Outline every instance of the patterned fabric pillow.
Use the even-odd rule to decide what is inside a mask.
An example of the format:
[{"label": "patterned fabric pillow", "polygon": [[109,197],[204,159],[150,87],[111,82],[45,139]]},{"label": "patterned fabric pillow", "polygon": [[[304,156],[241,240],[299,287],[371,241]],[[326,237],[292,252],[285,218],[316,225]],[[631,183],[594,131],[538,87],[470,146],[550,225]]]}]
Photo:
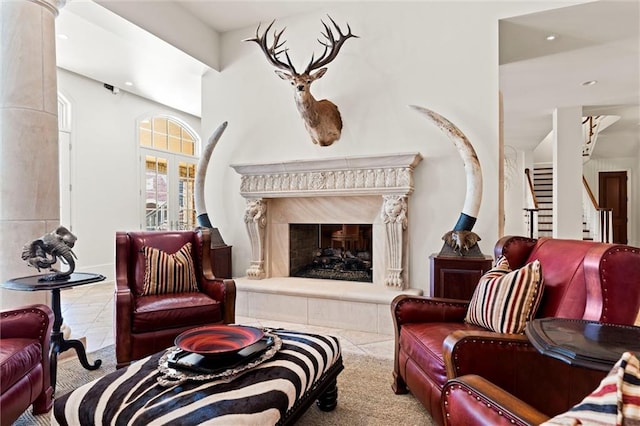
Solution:
[{"label": "patterned fabric pillow", "polygon": [[174,254],[169,254],[159,249],[147,246],[142,248],[145,258],[145,270],[143,295],[153,295],[184,292],[194,292],[198,291],[197,283],[195,275],[195,269],[191,253],[191,243],[188,242]]},{"label": "patterned fabric pillow", "polygon": [[541,425],[543,426],[570,425],[640,425],[640,361],[632,352],[625,352],[609,373],[601,382],[597,389],[565,413],[559,414]]},{"label": "patterned fabric pillow", "polygon": [[527,321],[534,317],[541,300],[544,285],[542,277],[541,266],[538,259],[512,272],[506,258],[502,255],[496,262],[495,267],[486,273],[480,280],[475,290],[469,305],[465,321],[500,333],[523,333]]}]

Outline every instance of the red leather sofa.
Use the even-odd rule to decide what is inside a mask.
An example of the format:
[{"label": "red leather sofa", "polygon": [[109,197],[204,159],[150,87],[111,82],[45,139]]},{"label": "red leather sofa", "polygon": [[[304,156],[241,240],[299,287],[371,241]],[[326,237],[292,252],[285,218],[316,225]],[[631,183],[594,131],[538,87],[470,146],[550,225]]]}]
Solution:
[{"label": "red leather sofa", "polygon": [[0,315],[0,425],[9,426],[33,403],[33,414],[47,413],[51,408],[53,391],[50,379],[50,363],[49,358],[50,336],[54,321],[54,314],[48,306],[40,304],[36,304],[14,309],[2,311]]},{"label": "red leather sofa", "polygon": [[[523,334],[499,334],[463,322],[469,302],[458,300],[402,295],[395,298],[391,307],[395,328],[395,356],[392,388],[398,394],[410,391],[427,409],[437,424],[445,424],[441,405],[441,393],[447,380],[467,374],[475,374],[483,377],[515,397],[528,402],[533,407],[551,416],[562,412],[588,394],[605,374],[586,371],[571,376],[561,362],[540,355]],[[512,269],[518,268],[536,259],[540,261],[545,287],[537,317],[566,317],[632,325],[640,307],[640,249],[618,244],[608,244],[585,241],[542,238],[538,240],[510,236],[499,239],[494,250],[495,257],[506,256]],[[560,394],[554,380],[564,380],[571,383],[572,393]],[[532,386],[543,374],[548,376],[547,386]]]},{"label": "red leather sofa", "polygon": [[[210,255],[210,231],[206,228],[190,231],[154,231],[116,232],[115,321],[114,325],[117,368],[125,367],[133,360],[137,360],[172,346],[175,338],[182,332],[197,326],[219,323],[229,324],[235,322],[235,307],[236,289],[234,280],[213,277]],[[188,242],[192,243],[192,257],[199,291],[153,295],[142,295],[144,286],[144,277],[146,265],[142,248],[146,246],[156,248],[171,254],[176,252]]]}]

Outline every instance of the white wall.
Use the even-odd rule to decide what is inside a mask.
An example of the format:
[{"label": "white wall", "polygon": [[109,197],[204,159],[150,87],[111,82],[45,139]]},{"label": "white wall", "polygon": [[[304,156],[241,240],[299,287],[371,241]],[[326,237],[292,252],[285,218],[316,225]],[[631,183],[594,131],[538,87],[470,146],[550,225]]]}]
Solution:
[{"label": "white wall", "polygon": [[553,153],[553,132],[550,132],[534,149],[533,153],[534,155],[534,163],[552,163]]},{"label": "white wall", "polygon": [[504,223],[504,235],[518,235],[529,236],[529,230],[524,221],[525,213],[523,209],[526,207],[533,207],[527,205],[528,184],[524,173],[525,165],[525,153],[521,150],[517,150],[512,147],[505,147],[505,157],[509,159],[505,163],[505,183],[504,208],[505,212]]},{"label": "white wall", "polygon": [[[312,145],[299,118],[288,85],[276,77],[255,45],[240,41],[254,35],[255,27],[225,34],[222,40],[222,73],[212,71],[203,78],[203,140],[225,119],[230,123],[211,160],[206,189],[209,214],[228,244],[233,245],[235,275],[244,275],[251,253],[242,218],[245,201],[238,195],[239,178],[229,166],[235,163],[419,151],[426,157],[415,172],[416,190],[410,201],[412,287],[428,289],[428,255],[441,249],[441,235],[452,228],[464,203],[465,185],[463,165],[453,146],[436,127],[408,108],[409,103],[431,108],[453,121],[474,144],[484,171],[484,197],[475,231],[482,237],[481,248],[488,255],[497,237],[497,162],[498,84],[497,37],[498,19],[550,8],[561,3],[460,2],[388,3],[343,3],[317,14],[279,22],[277,27],[288,26],[286,34],[295,64],[306,64],[312,51],[321,52],[316,40],[320,30],[320,21],[328,11],[341,25],[348,21],[359,38],[348,41],[321,81],[314,83],[313,90],[318,98],[328,97],[340,107],[345,124],[342,139],[328,149]],[[139,229],[137,119],[148,115],[169,114],[180,118],[199,133],[201,119],[124,92],[114,95],[95,81],[58,69],[58,90],[71,102],[72,181],[72,227],[79,240],[74,250],[78,256],[77,270],[102,273],[112,280],[115,231]]]},{"label": "white wall", "polygon": [[348,40],[324,77],[313,84],[312,91],[318,99],[326,97],[338,105],[344,121],[343,137],[332,146],[323,148],[312,144],[297,113],[289,85],[278,78],[255,44],[241,41],[254,35],[255,27],[227,33],[222,36],[222,69],[220,73],[210,72],[203,79],[203,134],[206,138],[223,120],[230,123],[213,153],[207,177],[206,200],[213,225],[219,227],[226,242],[233,246],[234,275],[244,275],[251,256],[250,247],[243,220],[245,201],[239,194],[240,177],[230,168],[230,164],[420,151],[425,158],[415,171],[415,191],[409,203],[410,237],[410,286],[428,291],[429,281],[428,256],[442,248],[441,236],[453,228],[463,204],[465,193],[465,179],[462,162],[452,143],[433,125],[407,107],[411,103],[432,109],[449,119],[464,132],[476,149],[483,170],[484,194],[478,220],[473,230],[483,238],[479,246],[485,254],[491,254],[498,235],[497,175],[498,165],[498,19],[551,7],[548,3],[532,4],[505,2],[354,2],[332,4],[317,13],[276,22],[277,29],[287,27],[285,35],[294,65],[302,69],[314,51],[318,54],[322,51],[316,40],[321,30],[320,21],[328,13],[340,24],[348,23],[360,38]]},{"label": "white wall", "polygon": [[150,115],[169,114],[182,120],[198,133],[200,129],[200,119],[128,93],[122,90],[116,95],[105,89],[102,82],[95,81],[58,68],[58,89],[71,104],[71,157],[72,167],[70,179],[73,186],[71,198],[72,231],[78,238],[74,251],[78,257],[76,271],[101,273],[111,280],[114,274],[115,231],[140,229],[140,212],[139,189],[140,175],[137,136],[137,120]]}]

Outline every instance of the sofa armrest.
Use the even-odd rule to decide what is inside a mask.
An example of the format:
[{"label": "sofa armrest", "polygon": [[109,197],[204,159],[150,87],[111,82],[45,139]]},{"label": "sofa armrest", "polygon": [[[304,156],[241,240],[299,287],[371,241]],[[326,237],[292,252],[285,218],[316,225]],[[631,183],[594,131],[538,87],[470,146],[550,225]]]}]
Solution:
[{"label": "sofa armrest", "polygon": [[567,410],[580,401],[595,388],[606,374],[605,372],[574,366],[538,352],[530,343],[525,335],[503,334],[488,331],[484,332],[459,330],[450,334],[444,341],[443,356],[448,380],[470,374],[477,374],[550,417],[554,416]]},{"label": "sofa armrest", "polygon": [[216,278],[213,273],[211,261],[211,240],[210,229],[205,227],[198,227],[195,240],[196,248],[196,255],[201,265],[201,272],[199,278],[202,292],[221,303],[222,307],[223,324],[230,324],[235,323],[235,308],[236,292],[235,281],[231,279]]},{"label": "sofa armrest", "polygon": [[235,310],[236,290],[235,281],[232,279],[223,279],[203,276],[201,282],[203,292],[217,301],[221,302],[222,306],[223,322],[226,324],[230,324],[235,323]]},{"label": "sofa armrest", "polygon": [[471,426],[480,425],[494,426],[509,425],[537,425],[549,419],[549,417],[480,376],[474,375],[465,375],[448,381],[443,388],[442,399],[442,408],[446,425],[467,425]]},{"label": "sofa armrest", "polygon": [[50,307],[43,304],[33,304],[2,311],[0,325],[0,338],[26,338],[38,340],[42,346],[44,353],[48,355],[50,336],[54,321],[54,314]]},{"label": "sofa armrest", "polygon": [[[519,334],[505,334],[488,331],[477,331],[457,330],[450,334],[443,343],[443,355],[448,379],[468,374],[477,374],[490,380],[495,383],[500,383],[500,381],[493,381],[500,375],[511,377],[515,372],[509,370],[519,368],[517,354],[524,353],[537,353],[525,335]],[[492,361],[479,363],[477,359]]]},{"label": "sofa armrest", "polygon": [[133,312],[133,295],[130,289],[126,286],[119,285],[120,281],[116,278],[116,286],[114,300],[114,336],[116,347],[117,368],[121,368],[128,365],[130,361],[122,361],[130,359],[132,350],[131,345],[131,335]]},{"label": "sofa armrest", "polygon": [[[42,358],[38,360],[42,374],[40,384],[37,374],[29,374],[28,385],[23,382],[21,386],[16,386],[6,390],[2,396],[3,404],[24,404],[25,408],[33,401],[33,414],[40,414],[50,411],[52,404],[53,388],[51,384],[50,351],[50,342],[55,316],[51,308],[43,304],[33,304],[13,309],[5,310],[0,313],[0,339],[19,338],[35,339],[40,343]],[[31,391],[30,395],[25,395],[25,390]],[[26,356],[21,356],[27,363]]]},{"label": "sofa armrest", "polygon": [[130,241],[127,233],[120,231],[116,233],[115,243],[116,247],[115,272],[115,278],[116,292],[130,292],[130,286],[128,272],[128,264],[130,256]]},{"label": "sofa armrest", "polygon": [[402,324],[420,322],[462,322],[466,314],[469,302],[461,300],[420,296],[400,295],[395,297],[391,304],[391,311],[393,320],[397,331]]}]

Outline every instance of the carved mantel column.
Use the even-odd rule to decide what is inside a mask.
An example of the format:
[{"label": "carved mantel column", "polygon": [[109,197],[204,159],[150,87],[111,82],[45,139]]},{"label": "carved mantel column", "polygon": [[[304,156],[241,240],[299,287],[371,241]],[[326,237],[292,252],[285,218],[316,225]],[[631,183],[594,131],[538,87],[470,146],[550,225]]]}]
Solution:
[{"label": "carved mantel column", "polygon": [[267,210],[266,202],[262,199],[247,199],[244,220],[250,240],[252,255],[250,266],[246,272],[249,279],[261,279],[265,277],[264,264],[264,254],[265,232],[267,220],[266,216]]},{"label": "carved mantel column", "polygon": [[403,290],[407,287],[403,272],[404,259],[405,255],[404,244],[404,234],[407,228],[408,221],[407,214],[407,197],[403,195],[384,195],[381,213],[382,220],[385,225],[385,230],[387,254],[387,267],[384,281],[386,286]]}]

